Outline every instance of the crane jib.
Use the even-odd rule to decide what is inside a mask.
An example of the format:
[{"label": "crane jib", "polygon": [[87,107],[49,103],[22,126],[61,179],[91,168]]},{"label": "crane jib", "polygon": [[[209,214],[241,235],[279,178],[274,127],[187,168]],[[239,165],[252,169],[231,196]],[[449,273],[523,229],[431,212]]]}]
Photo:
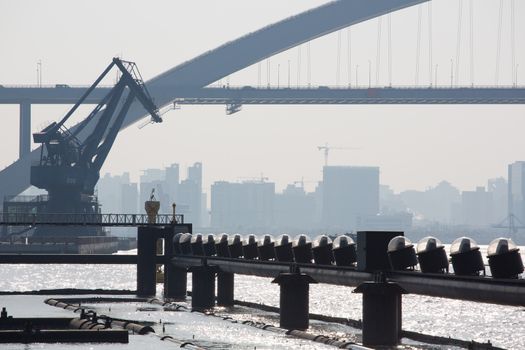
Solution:
[{"label": "crane jib", "polygon": [[[34,141],[43,145],[39,164],[32,166],[30,180],[32,185],[48,191],[48,203],[37,210],[50,213],[54,212],[67,213],[96,213],[98,209],[98,202],[94,197],[95,186],[99,178],[99,172],[105,161],[123,124],[130,107],[134,100],[138,100],[147,112],[151,114],[152,122],[162,122],[158,109],[146,88],[139,71],[135,63],[114,58],[111,62],[96,80],[59,122],[54,122],[39,132],[33,134]],[[70,131],[65,124],[79,107],[115,66],[120,70],[120,78],[116,84],[86,118],[85,118],[74,128]]]}]

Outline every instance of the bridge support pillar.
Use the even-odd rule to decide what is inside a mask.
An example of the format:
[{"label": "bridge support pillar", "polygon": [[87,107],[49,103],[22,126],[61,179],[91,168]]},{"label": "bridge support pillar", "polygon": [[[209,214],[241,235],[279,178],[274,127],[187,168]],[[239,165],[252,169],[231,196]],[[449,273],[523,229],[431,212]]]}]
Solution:
[{"label": "bridge support pillar", "polygon": [[402,323],[402,310],[402,294],[406,294],[406,291],[396,283],[380,281],[381,282],[365,282],[359,285],[354,291],[354,293],[363,293],[363,314],[362,318],[363,322],[363,346],[398,346],[401,335]]},{"label": "bridge support pillar", "polygon": [[154,227],[138,227],[137,238],[137,295],[144,297],[152,297],[156,295],[156,248],[159,229]]},{"label": "bridge support pillar", "polygon": [[22,102],[19,106],[20,110],[19,127],[19,159],[31,152],[31,104],[28,102]]},{"label": "bridge support pillar", "polygon": [[215,304],[215,268],[205,265],[199,266],[192,267],[188,270],[192,273],[192,309],[197,310],[212,308]]},{"label": "bridge support pillar", "polygon": [[225,272],[218,272],[217,277],[217,305],[229,307],[234,305],[234,274]]},{"label": "bridge support pillar", "polygon": [[309,284],[317,282],[313,278],[305,274],[299,273],[282,273],[271,283],[278,283],[280,287],[280,327],[287,329],[305,330],[309,328]]}]

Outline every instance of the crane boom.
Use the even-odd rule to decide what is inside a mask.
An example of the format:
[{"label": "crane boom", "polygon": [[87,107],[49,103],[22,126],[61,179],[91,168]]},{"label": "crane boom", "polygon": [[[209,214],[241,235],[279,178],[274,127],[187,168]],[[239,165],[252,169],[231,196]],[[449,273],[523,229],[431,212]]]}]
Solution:
[{"label": "crane boom", "polygon": [[[45,212],[52,213],[96,213],[99,205],[85,198],[93,198],[95,186],[99,178],[99,173],[113,145],[131,104],[137,99],[151,116],[153,122],[162,122],[159,112],[140,75],[135,63],[115,58],[111,62],[85,93],[60,121],[52,123],[41,131],[33,134],[34,143],[42,143],[42,150],[39,164],[31,167],[31,184],[39,188],[47,190],[49,195],[48,202],[45,207]],[[116,84],[84,120],[72,132],[64,125],[77,109],[115,66],[120,70],[121,76]],[[82,131],[88,135],[81,140],[79,136]]]}]

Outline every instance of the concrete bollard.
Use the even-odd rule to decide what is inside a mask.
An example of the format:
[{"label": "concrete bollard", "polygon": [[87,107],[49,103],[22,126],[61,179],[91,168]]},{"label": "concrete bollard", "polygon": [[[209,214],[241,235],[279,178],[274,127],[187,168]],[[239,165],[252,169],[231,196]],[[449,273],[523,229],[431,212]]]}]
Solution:
[{"label": "concrete bollard", "polygon": [[402,325],[401,321],[402,305],[402,294],[408,293],[396,283],[380,281],[376,282],[365,282],[359,285],[354,291],[354,293],[363,293],[363,345],[368,346],[395,346],[399,344]]},{"label": "concrete bollard", "polygon": [[290,329],[305,330],[309,328],[309,284],[313,283],[317,283],[313,278],[305,274],[297,273],[282,273],[271,283],[278,283],[280,287],[280,328]]},{"label": "concrete bollard", "polygon": [[216,268],[205,265],[192,267],[188,270],[192,273],[192,309],[199,310],[211,308],[215,305],[215,278]]},{"label": "concrete bollard", "polygon": [[217,306],[223,306],[230,307],[234,305],[234,274],[225,272],[218,272],[217,277]]}]

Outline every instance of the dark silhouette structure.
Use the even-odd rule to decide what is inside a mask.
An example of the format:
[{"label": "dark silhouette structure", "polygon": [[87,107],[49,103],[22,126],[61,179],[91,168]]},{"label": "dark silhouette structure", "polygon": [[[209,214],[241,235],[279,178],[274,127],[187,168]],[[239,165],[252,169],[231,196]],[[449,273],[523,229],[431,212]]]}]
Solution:
[{"label": "dark silhouette structure", "polygon": [[[135,63],[114,58],[112,62],[64,117],[58,123],[54,122],[39,132],[33,134],[34,142],[42,144],[39,164],[31,166],[31,174],[30,181],[32,185],[48,191],[49,197],[39,208],[43,213],[73,213],[96,214],[98,210],[98,204],[94,194],[95,186],[99,178],[99,172],[121,128],[131,104],[137,99],[151,116],[153,122],[162,122],[154,103],[145,86]],[[121,76],[117,83],[87,117],[71,131],[64,124],[115,65],[120,70]],[[48,230],[40,227],[35,234],[47,234]],[[78,135],[82,132],[88,133],[82,141]]]}]

